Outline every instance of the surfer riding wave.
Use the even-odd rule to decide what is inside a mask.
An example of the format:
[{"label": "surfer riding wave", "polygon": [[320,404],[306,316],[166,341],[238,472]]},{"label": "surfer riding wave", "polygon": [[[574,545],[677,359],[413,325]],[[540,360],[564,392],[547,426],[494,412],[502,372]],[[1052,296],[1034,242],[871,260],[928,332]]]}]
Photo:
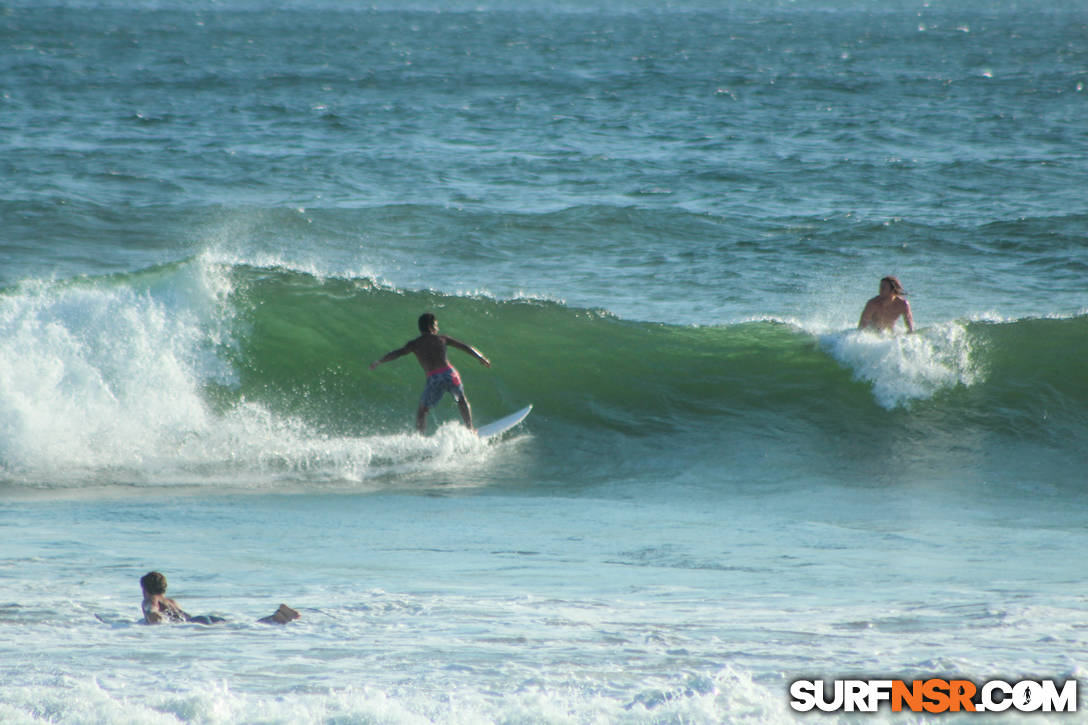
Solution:
[{"label": "surfer riding wave", "polygon": [[486,367],[490,367],[491,362],[473,347],[450,336],[438,334],[438,322],[432,313],[425,313],[418,318],[418,325],[421,335],[372,363],[369,368],[373,370],[383,363],[388,362],[410,353],[414,354],[428,377],[417,409],[416,424],[420,433],[425,433],[427,413],[448,393],[456,400],[465,426],[473,430],[471,408],[459,375],[447,358],[447,347],[451,346],[470,354]]}]

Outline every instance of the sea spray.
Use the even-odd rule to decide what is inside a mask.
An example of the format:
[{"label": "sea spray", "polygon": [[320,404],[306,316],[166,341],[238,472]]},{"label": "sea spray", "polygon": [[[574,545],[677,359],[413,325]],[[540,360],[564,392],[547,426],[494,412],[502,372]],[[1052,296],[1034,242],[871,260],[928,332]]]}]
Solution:
[{"label": "sea spray", "polygon": [[204,354],[211,343],[206,332],[214,327],[174,301],[168,306],[141,285],[102,279],[47,284],[39,283],[13,289],[0,297],[0,369],[4,378],[0,387],[0,416],[5,421],[0,457],[6,470],[45,466],[127,466],[172,445],[176,436],[208,427],[208,411],[201,394],[201,381],[225,374],[223,367],[199,369],[214,358]]},{"label": "sea spray", "polygon": [[226,481],[244,473],[261,481],[278,480],[362,481],[374,476],[423,470],[450,459],[480,461],[486,447],[456,426],[446,426],[428,439],[405,433],[361,437],[332,435],[317,425],[290,411],[279,412],[239,391],[240,375],[253,365],[237,357],[239,338],[251,330],[230,303],[239,292],[231,286],[230,274],[243,278],[243,288],[269,271],[245,275],[198,258],[183,264],[168,265],[125,276],[30,283],[9,288],[0,298],[0,469],[4,478],[34,484],[67,485],[95,479],[161,484]]},{"label": "sea spray", "polygon": [[867,331],[847,331],[820,335],[821,346],[838,361],[852,371],[855,378],[872,384],[873,396],[881,407],[888,409],[909,405],[911,401],[930,399],[939,392],[959,386],[970,386],[981,378],[973,359],[970,339],[964,324],[954,322],[941,324],[910,335],[879,334]]}]

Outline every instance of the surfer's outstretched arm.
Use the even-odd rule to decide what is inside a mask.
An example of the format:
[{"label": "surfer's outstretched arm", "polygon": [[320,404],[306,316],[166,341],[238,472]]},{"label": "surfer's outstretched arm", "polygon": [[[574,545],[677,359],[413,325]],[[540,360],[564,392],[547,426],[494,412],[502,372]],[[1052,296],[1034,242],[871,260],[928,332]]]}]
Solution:
[{"label": "surfer's outstretched arm", "polygon": [[388,362],[403,356],[411,352],[409,344],[392,351],[375,361],[369,366],[370,370],[373,370],[381,364]]},{"label": "surfer's outstretched arm", "polygon": [[486,367],[491,367],[491,362],[476,349],[470,345],[449,336],[444,336],[446,343],[471,355],[477,359],[482,364]]}]

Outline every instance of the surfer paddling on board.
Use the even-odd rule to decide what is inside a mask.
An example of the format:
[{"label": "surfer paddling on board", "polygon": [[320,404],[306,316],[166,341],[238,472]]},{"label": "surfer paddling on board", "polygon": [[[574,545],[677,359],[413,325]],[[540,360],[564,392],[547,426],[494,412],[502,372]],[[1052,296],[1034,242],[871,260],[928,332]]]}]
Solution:
[{"label": "surfer paddling on board", "polygon": [[[225,621],[223,618],[210,615],[193,616],[183,611],[174,599],[165,596],[167,584],[165,575],[153,570],[140,579],[143,596],[141,607],[144,614],[144,621],[149,624],[186,622],[204,624],[213,624]],[[273,614],[256,621],[268,624],[285,624],[301,617],[298,612],[285,604],[281,604]]]},{"label": "surfer paddling on board", "polygon": [[914,331],[914,324],[909,303],[905,298],[906,293],[898,279],[892,275],[880,279],[880,294],[870,299],[865,306],[858,324],[858,329],[865,329],[872,328],[881,332],[892,330],[899,317],[903,317],[909,333]]},{"label": "surfer paddling on board", "polygon": [[417,411],[417,427],[420,433],[424,433],[426,428],[426,417],[429,409],[435,406],[448,391],[457,402],[464,425],[473,431],[471,409],[458,372],[447,360],[447,346],[451,346],[470,354],[486,367],[490,367],[491,362],[473,347],[450,336],[438,334],[438,322],[432,313],[425,313],[418,318],[418,325],[421,335],[372,363],[369,369],[374,370],[379,365],[410,353],[414,354],[427,376],[426,383]]}]

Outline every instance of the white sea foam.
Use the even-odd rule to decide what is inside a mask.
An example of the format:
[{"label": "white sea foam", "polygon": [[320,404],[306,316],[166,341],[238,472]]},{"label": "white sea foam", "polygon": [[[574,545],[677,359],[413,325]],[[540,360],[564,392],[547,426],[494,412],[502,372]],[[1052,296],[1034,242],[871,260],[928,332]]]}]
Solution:
[{"label": "white sea foam", "polygon": [[150,272],[135,280],[118,283],[108,278],[26,283],[0,297],[0,476],[29,484],[80,485],[100,478],[114,482],[169,484],[229,481],[244,470],[248,482],[291,480],[356,483],[378,476],[484,462],[488,447],[458,425],[446,424],[433,436],[389,435],[333,437],[321,434],[300,420],[271,413],[259,404],[244,400],[224,411],[212,410],[204,388],[210,384],[233,386],[236,374],[221,353],[233,346],[230,274],[211,258]]},{"label": "white sea foam", "polygon": [[126,465],[139,460],[169,433],[206,429],[209,423],[198,385],[225,373],[221,368],[194,375],[195,368],[215,363],[215,356],[206,354],[215,341],[206,337],[209,327],[198,324],[198,309],[169,309],[153,290],[116,286],[105,280],[94,283],[33,284],[0,298],[0,369],[4,378],[0,387],[0,408],[5,424],[0,444],[5,468],[20,470],[59,464]]},{"label": "white sea foam", "polygon": [[874,397],[881,406],[887,409],[908,405],[913,401],[931,398],[939,392],[959,386],[971,386],[980,380],[980,373],[972,358],[972,348],[966,327],[961,323],[943,323],[909,335],[892,335],[853,330],[819,335],[820,345],[838,361],[851,370],[856,378],[872,384]]},{"label": "white sea foam", "polygon": [[0,688],[6,702],[0,703],[0,715],[6,723],[38,723],[121,722],[160,723],[191,722],[217,724],[260,722],[302,725],[336,722],[384,723],[394,725],[509,723],[599,724],[636,725],[661,722],[687,722],[782,723],[794,721],[785,710],[781,696],[753,682],[750,675],[726,670],[694,679],[698,691],[681,685],[676,693],[649,689],[641,700],[623,704],[603,693],[551,690],[542,685],[530,685],[502,695],[466,687],[441,694],[403,688],[386,690],[365,685],[334,688],[322,693],[300,692],[270,696],[233,689],[225,683],[210,683],[201,687],[179,688],[149,697],[129,696],[118,682],[103,683],[95,679],[71,678],[51,686],[36,688]]}]

